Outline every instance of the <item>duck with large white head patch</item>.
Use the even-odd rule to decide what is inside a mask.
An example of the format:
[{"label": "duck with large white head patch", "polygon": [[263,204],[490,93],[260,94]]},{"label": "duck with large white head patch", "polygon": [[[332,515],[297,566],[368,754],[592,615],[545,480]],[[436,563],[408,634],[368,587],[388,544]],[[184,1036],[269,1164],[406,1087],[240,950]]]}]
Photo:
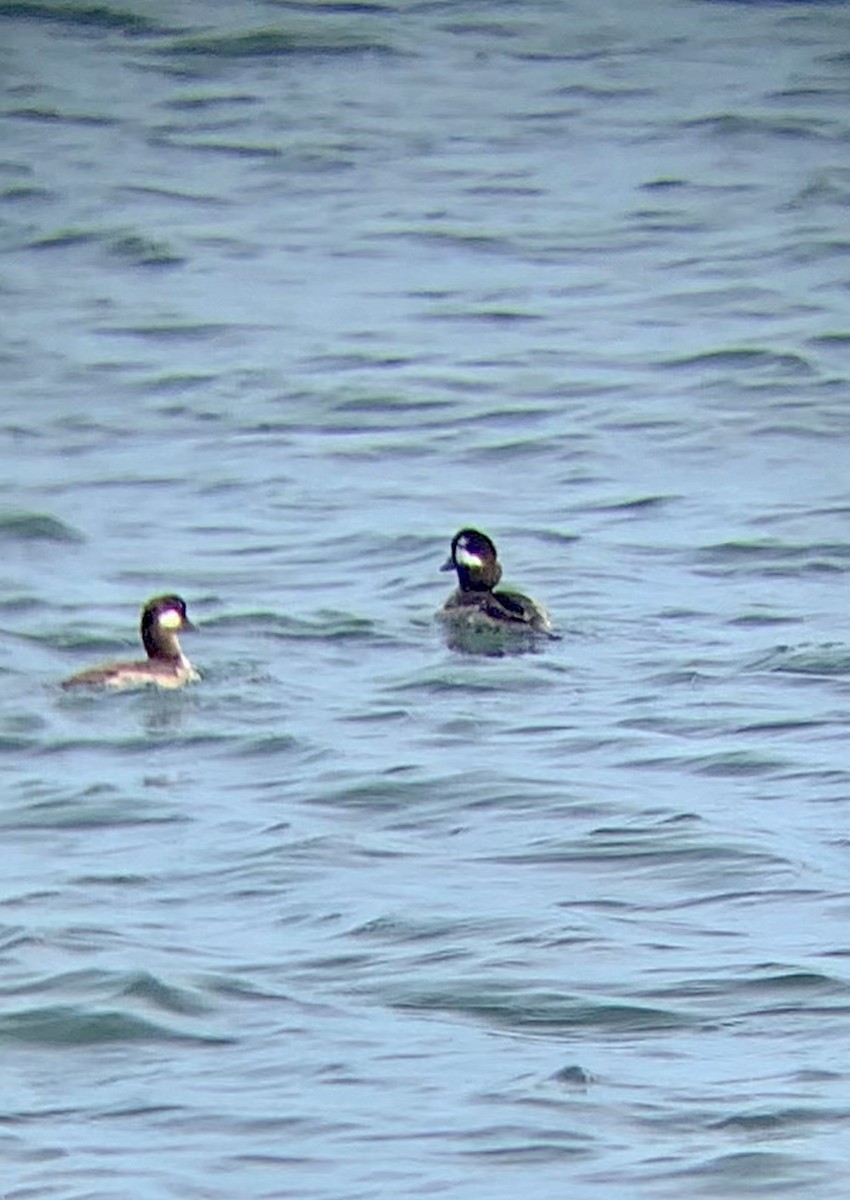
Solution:
[{"label": "duck with large white head patch", "polygon": [[457,533],[452,542],[450,555],[440,570],[456,570],[459,586],[448,599],[438,615],[446,622],[456,625],[512,631],[529,631],[551,634],[552,628],[550,619],[544,608],[528,596],[513,591],[495,590],[502,577],[502,570],[494,543],[488,536],[473,528],[465,528]]},{"label": "duck with large white head patch", "polygon": [[185,601],[177,595],[169,594],[152,598],[144,606],[141,616],[140,634],[147,656],[147,660],[110,662],[85,670],[63,681],[63,689],[84,686],[119,689],[151,685],[168,688],[178,688],[201,677],[183,653],[178,638],[179,632],[195,630],[188,618]]}]

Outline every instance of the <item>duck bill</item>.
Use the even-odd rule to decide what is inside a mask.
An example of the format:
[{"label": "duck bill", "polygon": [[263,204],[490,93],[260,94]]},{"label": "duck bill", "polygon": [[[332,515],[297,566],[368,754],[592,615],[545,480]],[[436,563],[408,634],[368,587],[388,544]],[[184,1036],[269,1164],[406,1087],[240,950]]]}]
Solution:
[{"label": "duck bill", "polygon": [[443,572],[451,571],[455,569],[455,563],[450,555],[442,565],[439,569],[442,573]]}]

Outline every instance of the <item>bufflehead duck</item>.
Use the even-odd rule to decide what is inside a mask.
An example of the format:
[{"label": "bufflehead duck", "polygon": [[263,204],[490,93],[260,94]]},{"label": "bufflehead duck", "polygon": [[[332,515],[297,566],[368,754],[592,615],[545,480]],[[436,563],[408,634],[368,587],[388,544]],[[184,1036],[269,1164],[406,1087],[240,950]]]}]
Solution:
[{"label": "bufflehead duck", "polygon": [[141,638],[148,656],[146,660],[110,662],[80,672],[63,681],[62,687],[93,686],[119,688],[153,685],[169,688],[178,688],[201,677],[181,651],[177,633],[195,629],[187,617],[185,603],[178,595],[170,594],[153,598],[146,603],[141,614]]},{"label": "bufflehead duck", "polygon": [[502,568],[498,561],[495,545],[486,535],[476,530],[467,528],[457,533],[452,542],[450,556],[440,569],[444,571],[456,570],[458,578],[458,588],[447,600],[439,615],[446,622],[490,629],[520,630],[551,634],[553,629],[546,610],[532,599],[520,593],[494,590],[502,577]]}]

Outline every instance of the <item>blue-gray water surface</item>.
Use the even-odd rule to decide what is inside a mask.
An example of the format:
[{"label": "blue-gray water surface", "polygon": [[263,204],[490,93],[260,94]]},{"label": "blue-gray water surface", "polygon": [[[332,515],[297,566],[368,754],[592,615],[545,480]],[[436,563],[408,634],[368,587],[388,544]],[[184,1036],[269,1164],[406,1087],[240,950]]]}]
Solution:
[{"label": "blue-gray water surface", "polygon": [[[343,1200],[437,1196],[473,1200],[792,1196],[844,1200],[850,1139],[850,614],[850,233],[850,6],[838,3],[588,0],[106,3],[0,2],[0,447],[0,947],[0,1194],[4,1200]],[[524,653],[460,652],[433,619],[452,584],[438,569],[461,526],[479,525],[497,541],[507,580],[543,600],[563,637]],[[183,641],[204,679],[184,692],[65,694],[62,677],[105,658],[136,655],[139,605],[157,591],[179,591],[200,630]]]}]

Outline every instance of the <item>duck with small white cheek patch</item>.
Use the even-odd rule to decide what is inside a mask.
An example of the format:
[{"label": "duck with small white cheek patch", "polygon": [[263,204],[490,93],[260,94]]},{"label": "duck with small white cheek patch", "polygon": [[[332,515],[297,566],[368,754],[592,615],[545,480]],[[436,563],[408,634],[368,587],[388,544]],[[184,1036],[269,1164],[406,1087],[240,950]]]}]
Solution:
[{"label": "duck with small white cheek patch", "polygon": [[437,615],[449,625],[495,630],[534,632],[553,636],[551,620],[543,607],[528,596],[513,591],[495,590],[503,575],[494,543],[484,533],[468,528],[457,533],[452,542],[450,556],[440,569],[457,571],[458,587]]},{"label": "duck with small white cheek patch", "polygon": [[188,619],[185,602],[178,595],[170,594],[153,598],[146,603],[141,614],[141,637],[147,656],[146,660],[111,662],[85,670],[63,681],[62,688],[89,687],[118,689],[151,686],[175,689],[201,677],[183,653],[178,638],[178,633],[196,629]]}]

